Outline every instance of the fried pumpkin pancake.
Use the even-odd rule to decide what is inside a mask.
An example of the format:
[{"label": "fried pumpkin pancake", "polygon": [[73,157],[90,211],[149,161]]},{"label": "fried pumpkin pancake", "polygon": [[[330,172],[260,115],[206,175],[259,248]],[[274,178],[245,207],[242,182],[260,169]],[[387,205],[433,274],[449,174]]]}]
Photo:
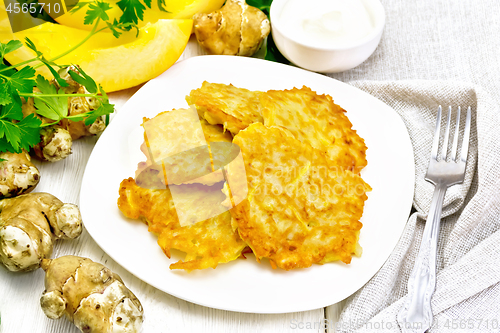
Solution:
[{"label": "fried pumpkin pancake", "polygon": [[260,95],[264,125],[285,127],[300,141],[327,153],[333,163],[340,166],[354,169],[357,173],[367,165],[366,154],[366,146],[363,139],[352,129],[352,125],[342,108],[334,103],[330,95],[320,95],[305,86],[300,89],[295,88],[290,90],[272,90]]},{"label": "fried pumpkin pancake", "polygon": [[[175,203],[170,190],[166,188],[162,189],[149,189],[138,186],[133,179],[129,178],[122,181],[119,192],[118,206],[124,215],[130,218],[143,220],[148,226],[149,231],[159,236],[158,243],[166,255],[170,258],[170,249],[177,249],[186,253],[185,259],[169,265],[171,269],[183,269],[189,271],[197,269],[214,268],[220,263],[226,263],[238,258],[246,245],[231,226],[231,216],[227,210],[220,215],[216,208],[225,197],[220,190],[220,187],[210,187],[199,185],[183,185],[178,187]],[[204,214],[213,215],[212,217],[188,226],[181,226],[178,219],[177,211],[186,211],[195,218]],[[171,184],[170,188],[177,187]]]},{"label": "fried pumpkin pancake", "polygon": [[189,105],[194,105],[196,108],[200,117],[205,119],[211,124],[220,124],[234,135],[247,127],[251,124],[257,122],[263,122],[260,107],[259,96],[263,93],[258,91],[252,91],[242,88],[238,88],[231,85],[213,83],[209,83],[205,81],[199,89],[192,90],[189,96],[185,97]]},{"label": "fried pumpkin pancake", "polygon": [[167,112],[163,112],[151,119],[144,118],[143,126],[145,130],[145,141],[141,146],[141,150],[147,158],[146,162],[139,163],[136,177],[147,168],[156,169],[163,184],[181,184],[200,183],[206,185],[212,185],[224,180],[221,170],[214,172],[213,164],[218,162],[217,158],[221,158],[221,154],[211,154],[209,142],[232,142],[232,134],[223,131],[222,126],[209,124],[205,119],[200,120],[194,110],[179,109]]},{"label": "fried pumpkin pancake", "polygon": [[[268,127],[256,122],[234,137],[233,142],[239,146],[243,155],[249,191],[248,198],[232,209],[231,213],[240,236],[252,249],[258,260],[263,257],[270,258],[271,264],[286,270],[309,267],[314,263],[321,263],[337,260],[350,263],[352,254],[359,254],[358,235],[363,223],[359,222],[363,212],[364,203],[367,198],[366,192],[372,189],[358,175],[346,170],[329,169],[329,159],[325,153],[297,140],[288,130],[278,127]],[[229,177],[235,177],[229,168]]]}]

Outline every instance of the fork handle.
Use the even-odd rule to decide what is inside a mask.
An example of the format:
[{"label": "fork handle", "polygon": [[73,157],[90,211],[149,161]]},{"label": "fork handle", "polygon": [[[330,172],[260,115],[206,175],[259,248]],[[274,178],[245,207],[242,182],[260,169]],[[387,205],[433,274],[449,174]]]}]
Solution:
[{"label": "fork handle", "polygon": [[426,222],[420,248],[415,264],[408,281],[408,294],[405,302],[401,310],[398,315],[398,320],[404,332],[425,332],[432,324],[432,320],[431,297],[435,290],[436,276],[436,262],[437,244],[440,226],[440,222],[443,204],[447,186],[443,184],[436,184],[428,216]]}]

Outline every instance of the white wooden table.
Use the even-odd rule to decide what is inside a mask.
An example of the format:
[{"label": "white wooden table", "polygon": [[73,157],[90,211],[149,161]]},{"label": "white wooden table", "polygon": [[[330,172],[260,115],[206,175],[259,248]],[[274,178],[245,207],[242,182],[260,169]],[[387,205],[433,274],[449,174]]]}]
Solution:
[{"label": "white wooden table", "polygon": [[[303,312],[286,314],[270,315],[240,313],[218,310],[196,305],[169,295],[150,286],[133,276],[109,257],[95,242],[85,230],[78,240],[58,241],[54,249],[53,258],[65,255],[76,255],[90,258],[105,265],[121,276],[125,283],[139,298],[144,308],[145,314],[144,332],[164,333],[171,332],[179,333],[196,332],[210,333],[257,332],[279,333],[284,332],[325,332],[325,326],[330,326],[335,322],[342,307],[342,302],[329,307]],[[39,299],[44,289],[44,272],[40,269],[34,272],[24,273],[11,273],[2,266],[0,270],[0,314],[1,318],[0,333],[36,333],[40,332],[63,333],[79,332],[80,331],[65,319],[55,320],[48,319],[40,308]],[[65,160],[55,163],[36,163],[42,176],[36,192],[49,192],[65,202],[78,204],[81,183],[87,161],[98,138],[87,138],[75,142],[73,146],[73,154]],[[117,113],[121,107],[140,87],[130,89],[110,94],[110,99],[116,106]],[[203,54],[193,36],[180,60]]]}]

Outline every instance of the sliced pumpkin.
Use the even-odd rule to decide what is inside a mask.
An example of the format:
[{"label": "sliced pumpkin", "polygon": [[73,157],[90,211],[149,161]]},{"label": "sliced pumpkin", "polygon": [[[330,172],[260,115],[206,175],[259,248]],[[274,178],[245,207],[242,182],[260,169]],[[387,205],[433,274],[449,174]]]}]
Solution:
[{"label": "sliced pumpkin", "polygon": [[[135,30],[125,33],[117,39],[111,33],[105,32],[97,33],[81,46],[74,51],[55,61],[59,65],[77,64],[108,92],[129,88],[147,81],[161,74],[177,61],[185,49],[192,30],[192,20],[182,19],[170,19],[160,20],[153,24],[148,24],[141,28],[137,37]],[[57,24],[47,23],[13,34],[10,27],[6,12],[0,8],[0,40],[3,44],[12,39],[17,39],[23,41],[27,36],[44,55],[46,59],[51,59],[74,47],[88,35],[88,31],[72,28]],[[35,53],[26,46],[6,55],[6,60],[13,64],[19,63],[35,57]],[[44,67],[38,67],[37,72],[51,79],[51,73]]]}]

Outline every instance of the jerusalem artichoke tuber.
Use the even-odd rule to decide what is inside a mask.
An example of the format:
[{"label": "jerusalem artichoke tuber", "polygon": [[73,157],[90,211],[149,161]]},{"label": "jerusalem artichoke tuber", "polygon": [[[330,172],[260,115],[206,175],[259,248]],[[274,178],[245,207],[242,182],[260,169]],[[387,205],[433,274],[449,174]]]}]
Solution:
[{"label": "jerusalem artichoke tuber", "polygon": [[[75,122],[67,119],[62,120],[62,126],[68,130],[73,141],[83,137],[99,134],[106,128],[105,123],[101,116],[95,122],[88,126],[82,121]],[[97,108],[99,102],[95,98],[83,97],[69,97],[69,115],[73,116],[81,114]],[[75,92],[79,94],[88,94],[85,88],[82,86]]]},{"label": "jerusalem artichoke tuber", "polygon": [[75,256],[66,256],[51,260],[43,260],[41,268],[46,271],[45,282],[45,290],[40,300],[41,307],[48,318],[57,319],[64,315],[84,333],[135,333],[140,332],[143,320],[143,309],[141,303],[136,297],[124,284],[120,277],[104,266],[89,259]]},{"label": "jerusalem artichoke tuber", "polygon": [[262,44],[263,40],[267,37],[270,31],[270,24],[266,15],[259,9],[246,4],[245,0],[228,0],[224,6],[219,10],[208,14],[199,13],[194,16],[194,31],[200,45],[206,49],[209,54],[224,55],[233,55],[250,56],[256,53]]},{"label": "jerusalem artichoke tuber", "polygon": [[[73,122],[67,119],[62,120],[61,125],[68,130],[73,141],[82,137],[94,135],[101,133],[106,127],[103,117],[99,117],[95,122],[89,125],[85,125],[84,121]],[[93,97],[70,97],[68,100],[68,116],[75,116],[96,109],[100,106],[100,101]],[[68,87],[59,87],[56,81],[54,79],[53,84],[64,90],[68,94],[89,94],[89,93],[84,86],[74,81],[69,74],[70,70],[77,72],[79,71],[79,66],[68,66],[70,67],[62,68],[59,72],[60,76],[68,83]]]},{"label": "jerusalem artichoke tuber", "polygon": [[9,271],[30,271],[39,268],[43,259],[47,258],[51,255],[54,239],[74,239],[82,233],[82,222],[80,212],[76,205],[64,203],[49,193],[30,193],[13,198],[0,200],[0,263],[4,264]]},{"label": "jerusalem artichoke tuber", "polygon": [[39,171],[31,161],[29,154],[24,150],[18,154],[8,152],[0,153],[0,199],[11,197],[31,192],[37,185],[40,179],[40,175]]}]

